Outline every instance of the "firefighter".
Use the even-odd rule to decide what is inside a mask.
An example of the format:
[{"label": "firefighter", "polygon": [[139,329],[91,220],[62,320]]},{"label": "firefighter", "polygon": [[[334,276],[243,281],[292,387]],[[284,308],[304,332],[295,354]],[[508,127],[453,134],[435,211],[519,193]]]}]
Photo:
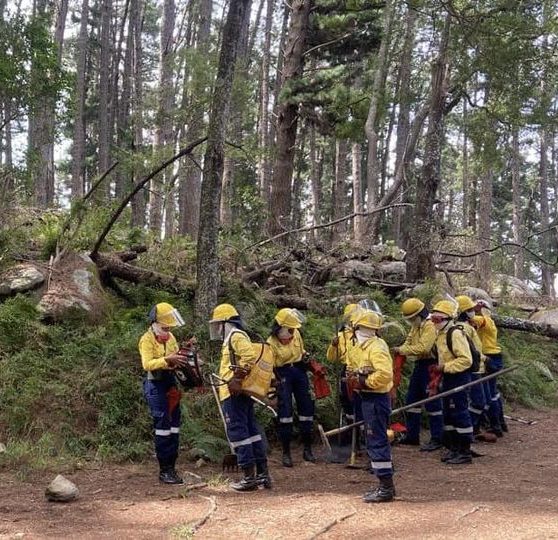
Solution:
[{"label": "firefighter", "polygon": [[[477,351],[481,352],[481,359],[480,368],[477,372],[471,373],[471,381],[478,380],[485,372],[485,366],[486,358],[482,353],[482,343],[475,328],[471,322],[475,314],[474,308],[476,303],[468,296],[462,295],[456,297],[459,308],[458,322],[462,323],[463,329],[471,340]],[[495,442],[497,438],[493,433],[481,433],[481,425],[484,414],[488,412],[489,404],[486,397],[485,387],[482,383],[469,388],[469,410],[473,426],[473,432],[475,439],[487,442]]]},{"label": "firefighter", "polygon": [[[435,303],[430,317],[438,332],[436,347],[438,362],[434,369],[442,375],[442,390],[447,391],[470,382],[470,375],[469,370],[473,362],[472,354],[465,333],[459,330],[452,331],[454,320],[457,316],[457,304],[447,299]],[[473,430],[470,414],[468,408],[468,397],[465,389],[443,399],[444,434],[443,443],[449,451],[442,456],[442,461],[448,464],[464,464],[472,462],[471,446]],[[450,340],[448,348],[448,336]]]},{"label": "firefighter", "polygon": [[168,303],[159,303],[150,310],[148,317],[150,325],[149,329],[141,338],[139,342],[139,349],[143,368],[146,372],[146,377],[143,382],[144,395],[149,407],[154,426],[154,440],[156,453],[160,468],[159,479],[162,483],[171,484],[182,484],[183,480],[177,473],[175,469],[179,446],[179,433],[181,416],[180,405],[181,394],[178,388],[173,369],[186,365],[187,358],[178,354],[179,346],[171,331],[172,328],[182,326],[184,322],[179,312]]},{"label": "firefighter", "polygon": [[[411,323],[411,329],[404,344],[393,349],[394,353],[402,355],[414,361],[414,367],[409,383],[406,399],[406,404],[410,404],[428,397],[428,386],[430,379],[430,367],[437,363],[431,351],[435,343],[437,334],[435,326],[429,318],[429,313],[424,303],[419,298],[409,298],[402,303],[401,310],[403,317]],[[438,399],[425,404],[425,408],[428,414],[430,431],[430,441],[421,447],[421,451],[433,451],[442,447],[443,421],[442,402]],[[422,410],[420,406],[408,410],[406,420],[407,433],[399,443],[418,447],[420,443],[419,439]]]},{"label": "firefighter", "polygon": [[[482,353],[487,357],[486,364],[486,373],[491,374],[500,371],[503,367],[503,361],[501,352],[501,348],[498,342],[498,334],[496,325],[490,315],[491,304],[486,300],[482,299],[478,299],[474,308],[475,312],[472,322],[476,329],[482,343]],[[487,431],[499,437],[503,437],[503,432],[508,430],[503,415],[503,407],[500,393],[498,389],[497,381],[497,377],[485,382],[485,389],[487,396],[487,401],[489,402],[488,415],[490,426]]]},{"label": "firefighter", "polygon": [[311,397],[307,373],[308,365],[306,361],[307,356],[302,337],[299,330],[306,318],[296,309],[283,308],[276,313],[271,334],[267,340],[273,351],[276,377],[278,381],[278,437],[282,445],[282,464],[286,467],[292,467],[293,463],[290,450],[293,426],[293,396],[296,402],[301,438],[303,444],[303,460],[311,462],[317,461],[312,452],[312,434],[314,415],[314,403]]},{"label": "firefighter", "polygon": [[363,495],[364,502],[390,502],[395,496],[395,489],[393,481],[393,470],[390,444],[387,433],[391,409],[390,391],[393,386],[393,367],[388,345],[376,335],[383,322],[380,314],[370,310],[362,310],[354,320],[355,334],[357,345],[350,350],[351,361],[350,365],[355,370],[349,372],[349,385],[357,389],[360,395],[366,431],[366,447],[372,471],[379,480],[379,486]]},{"label": "firefighter", "polygon": [[230,483],[231,487],[237,491],[254,491],[261,485],[266,488],[272,488],[272,482],[268,469],[266,452],[260,428],[255,419],[254,403],[249,396],[241,392],[242,381],[257,360],[257,356],[237,310],[231,304],[220,304],[214,308],[212,318],[209,322],[210,340],[222,341],[221,359],[219,377],[227,383],[219,386],[219,397],[221,401],[227,428],[227,436],[234,450],[244,477],[240,481]]},{"label": "firefighter", "polygon": [[346,381],[347,362],[350,356],[349,349],[355,345],[354,331],[352,326],[351,315],[358,308],[358,304],[347,304],[344,309],[343,316],[343,323],[336,335],[331,341],[326,353],[327,360],[331,362],[340,362],[342,366],[339,389],[339,393],[342,409],[348,424],[355,421],[354,401],[353,396],[349,396]]}]

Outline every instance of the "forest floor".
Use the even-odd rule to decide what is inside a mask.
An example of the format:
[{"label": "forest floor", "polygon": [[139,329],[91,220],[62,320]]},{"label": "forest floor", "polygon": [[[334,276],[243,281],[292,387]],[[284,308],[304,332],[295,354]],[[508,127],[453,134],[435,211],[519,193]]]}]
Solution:
[{"label": "forest floor", "polygon": [[[443,539],[452,538],[497,539],[501,538],[558,539],[558,460],[556,449],[558,410],[544,411],[520,410],[513,413],[539,421],[535,426],[509,422],[510,432],[495,444],[476,444],[476,450],[484,454],[471,465],[450,467],[440,462],[438,453],[424,454],[411,447],[394,447],[397,499],[391,504],[365,505],[360,497],[375,481],[365,471],[348,469],[341,465],[321,463],[311,464],[301,462],[299,449],[294,449],[295,468],[285,469],[278,464],[278,451],[273,452],[270,462],[275,482],[274,489],[242,494],[230,492],[215,465],[194,471],[209,479],[208,486],[189,491],[183,486],[165,486],[157,484],[155,464],[87,466],[63,473],[79,486],[81,497],[73,503],[48,503],[44,497],[44,489],[54,475],[52,471],[22,475],[15,472],[0,472],[0,539],[25,538],[119,539],[192,538],[192,525],[197,528],[195,536],[202,538],[231,539],[390,538]],[[192,470],[189,464],[181,464],[180,471]]]}]

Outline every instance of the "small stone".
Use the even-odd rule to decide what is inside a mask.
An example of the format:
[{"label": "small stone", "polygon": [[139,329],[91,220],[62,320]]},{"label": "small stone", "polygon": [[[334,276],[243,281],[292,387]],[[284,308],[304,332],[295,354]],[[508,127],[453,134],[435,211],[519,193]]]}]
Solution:
[{"label": "small stone", "polygon": [[197,460],[195,464],[195,468],[198,469],[206,466],[206,462],[205,459],[201,458]]},{"label": "small stone", "polygon": [[2,443],[0,443],[0,453],[5,453],[7,450],[6,446]]},{"label": "small stone", "polygon": [[201,458],[206,458],[207,454],[206,454],[205,450],[195,447],[191,449],[186,453],[186,455],[187,459],[192,462],[194,462],[200,459]]},{"label": "small stone", "polygon": [[57,475],[50,485],[46,488],[45,495],[47,499],[52,502],[69,502],[79,498],[79,490],[76,485],[61,475]]}]

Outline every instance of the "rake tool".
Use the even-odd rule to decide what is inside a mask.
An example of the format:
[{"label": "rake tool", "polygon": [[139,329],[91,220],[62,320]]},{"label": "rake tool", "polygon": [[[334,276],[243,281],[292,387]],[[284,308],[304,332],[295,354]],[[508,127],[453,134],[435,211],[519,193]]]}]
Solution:
[{"label": "rake tool", "polygon": [[216,387],[214,383],[213,374],[211,376],[211,384],[210,384],[219,412],[220,416],[222,420],[225,432],[225,435],[231,451],[232,452],[227,454],[223,457],[222,464],[222,468],[223,472],[239,472],[238,460],[233,446],[228,436],[227,431],[226,421]]}]

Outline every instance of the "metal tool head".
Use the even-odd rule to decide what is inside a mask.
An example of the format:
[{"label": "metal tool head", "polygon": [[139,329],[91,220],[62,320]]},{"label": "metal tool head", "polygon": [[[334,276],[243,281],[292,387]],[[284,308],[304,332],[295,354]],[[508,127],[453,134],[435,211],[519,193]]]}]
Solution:
[{"label": "metal tool head", "polygon": [[223,472],[239,472],[238,460],[236,454],[229,454],[224,455],[222,463],[222,468]]}]

